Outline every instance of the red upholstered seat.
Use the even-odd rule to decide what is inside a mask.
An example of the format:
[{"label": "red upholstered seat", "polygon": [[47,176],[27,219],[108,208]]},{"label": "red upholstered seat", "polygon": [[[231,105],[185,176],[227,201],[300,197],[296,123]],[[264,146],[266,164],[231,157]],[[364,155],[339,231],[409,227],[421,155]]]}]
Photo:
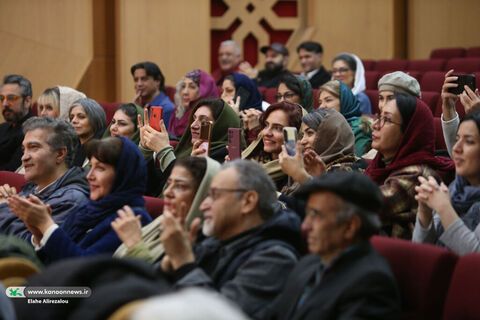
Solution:
[{"label": "red upholstered seat", "polygon": [[171,86],[166,86],[166,94],[170,99],[173,103],[175,103],[174,96],[176,92],[176,88]]},{"label": "red upholstered seat", "polygon": [[470,254],[460,258],[457,263],[452,277],[450,286],[445,304],[443,319],[469,320],[480,319],[480,290],[479,286],[480,282],[480,254]]},{"label": "red upholstered seat", "polygon": [[277,92],[277,89],[275,88],[263,88],[265,89],[260,92],[264,95],[263,96],[265,101],[271,104],[275,103],[275,96]]},{"label": "red upholstered seat", "polygon": [[432,112],[432,114],[434,114],[437,106],[438,100],[440,97],[440,93],[437,92],[423,91],[421,93],[421,100],[425,102],[430,108]]},{"label": "red upholstered seat", "polygon": [[480,47],[471,47],[466,50],[466,57],[480,57]]},{"label": "red upholstered seat", "polygon": [[372,108],[372,113],[375,114],[380,112],[378,106],[378,90],[365,90],[364,92],[368,97],[370,101]]},{"label": "red upholstered seat", "polygon": [[362,63],[366,71],[371,71],[376,69],[374,69],[376,62],[375,60],[374,60],[362,59]]},{"label": "red upholstered seat", "polygon": [[445,78],[445,73],[447,72],[437,71],[430,71],[424,73],[420,82],[420,87],[422,91],[428,91],[439,92],[440,94]]},{"label": "red upholstered seat", "polygon": [[413,71],[424,71],[422,72],[431,71],[443,71],[446,61],[446,59],[426,59],[424,60],[410,60],[408,64],[408,70]]},{"label": "red upholstered seat", "polygon": [[145,206],[147,211],[151,217],[153,219],[154,219],[159,216],[163,213],[164,200],[160,198],[151,197],[147,196],[143,196],[146,202]]},{"label": "red upholstered seat", "polygon": [[435,149],[438,150],[443,150],[447,149],[443,134],[442,126],[440,117],[434,117],[434,121],[435,141]]},{"label": "red upholstered seat", "polygon": [[381,255],[387,259],[394,274],[400,291],[402,302],[402,319],[441,319],[443,311],[443,307],[452,274],[458,257],[453,253],[443,248],[425,244],[419,244],[404,240],[375,236],[371,240],[372,245]]},{"label": "red upholstered seat", "polygon": [[466,53],[466,52],[465,48],[457,47],[453,47],[455,48],[439,48],[431,51],[430,59],[440,58],[443,59],[448,59],[456,57],[465,57]]},{"label": "red upholstered seat", "polygon": [[470,58],[453,58],[447,61],[446,65],[444,70],[447,71],[453,68],[455,73],[471,73],[480,71],[480,57],[472,57]]},{"label": "red upholstered seat", "polygon": [[27,182],[23,174],[19,174],[14,172],[6,171],[0,171],[0,185],[2,185],[7,184],[16,188],[17,192],[19,192],[20,191],[22,186]]},{"label": "red upholstered seat", "polygon": [[106,125],[108,125],[111,121],[115,112],[115,110],[118,106],[122,104],[123,103],[117,102],[111,102],[113,103],[107,102],[99,102],[99,103],[102,107],[104,110],[106,114]]},{"label": "red upholstered seat", "polygon": [[[455,105],[456,110],[460,118],[461,119],[465,114],[465,110],[463,106],[460,101],[458,99]],[[441,95],[438,100],[437,105],[435,109],[434,116],[436,117],[440,117],[442,113],[442,102]]]},{"label": "red upholstered seat", "polygon": [[313,89],[313,93],[314,105],[313,104],[314,109],[317,109],[319,106],[318,95],[319,89]]},{"label": "red upholstered seat", "polygon": [[407,70],[408,62],[408,60],[400,59],[394,59],[390,60],[381,60],[377,61],[375,65],[374,70],[382,72],[387,71],[402,71]]},{"label": "red upholstered seat", "polygon": [[365,71],[365,75],[366,87],[367,90],[377,90],[378,82],[378,81],[380,77],[380,72],[378,71]]}]

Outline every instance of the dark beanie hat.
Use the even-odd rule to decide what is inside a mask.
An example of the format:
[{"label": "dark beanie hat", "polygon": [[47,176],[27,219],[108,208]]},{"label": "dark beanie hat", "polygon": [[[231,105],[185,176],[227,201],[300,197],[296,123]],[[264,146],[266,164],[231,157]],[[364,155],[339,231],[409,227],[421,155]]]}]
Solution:
[{"label": "dark beanie hat", "polygon": [[401,128],[403,133],[407,127],[409,122],[413,115],[415,111],[416,105],[416,98],[410,95],[405,94],[401,93],[395,93],[394,96],[396,101],[397,107],[402,117],[403,122]]}]

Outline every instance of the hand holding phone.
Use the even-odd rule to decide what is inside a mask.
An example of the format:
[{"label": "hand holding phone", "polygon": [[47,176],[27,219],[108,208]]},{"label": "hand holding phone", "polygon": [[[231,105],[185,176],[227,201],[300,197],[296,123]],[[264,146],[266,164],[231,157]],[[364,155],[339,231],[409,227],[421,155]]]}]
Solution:
[{"label": "hand holding phone", "polygon": [[200,139],[202,142],[199,147],[205,150],[206,150],[207,157],[210,153],[210,142],[212,131],[213,124],[212,121],[205,121],[201,123],[200,132]]},{"label": "hand holding phone", "polygon": [[298,130],[294,127],[285,127],[283,128],[284,138],[284,143],[287,153],[291,156],[295,156],[296,152],[297,131]]},{"label": "hand holding phone", "polygon": [[475,76],[474,74],[456,75],[453,74],[449,76],[454,76],[458,77],[457,81],[451,83],[457,83],[457,87],[448,88],[448,92],[455,94],[455,95],[459,95],[463,93],[465,89],[465,86],[468,86],[473,92],[475,91],[476,81]]},{"label": "hand holding phone", "polygon": [[149,123],[150,127],[151,127],[157,131],[161,131],[160,122],[160,121],[162,118],[163,112],[163,108],[160,106],[150,106],[150,110]]}]

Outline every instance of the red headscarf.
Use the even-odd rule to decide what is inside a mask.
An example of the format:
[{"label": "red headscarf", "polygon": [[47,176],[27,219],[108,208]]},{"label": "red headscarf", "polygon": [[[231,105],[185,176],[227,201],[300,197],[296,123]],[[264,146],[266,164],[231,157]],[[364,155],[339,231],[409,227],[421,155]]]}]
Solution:
[{"label": "red headscarf", "polygon": [[435,146],[434,120],[431,111],[423,101],[416,99],[417,103],[413,114],[404,133],[399,147],[391,162],[385,168],[382,160],[383,158],[379,151],[364,173],[379,185],[383,185],[385,180],[392,172],[404,167],[412,165],[427,165],[438,172],[443,179],[448,179],[454,172],[454,162],[448,158],[434,156]]}]

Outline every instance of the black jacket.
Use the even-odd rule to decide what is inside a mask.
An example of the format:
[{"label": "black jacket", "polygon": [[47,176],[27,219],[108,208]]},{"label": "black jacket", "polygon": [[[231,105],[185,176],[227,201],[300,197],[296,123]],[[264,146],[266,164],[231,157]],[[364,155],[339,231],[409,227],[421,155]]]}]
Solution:
[{"label": "black jacket", "polygon": [[310,79],[309,80],[313,89],[317,89],[325,83],[331,80],[331,75],[328,71],[327,72],[323,66],[318,70],[318,72],[314,74],[314,76]]},{"label": "black jacket", "polygon": [[31,109],[28,114],[21,119],[19,123],[15,124],[15,126],[8,122],[0,123],[0,170],[7,171],[15,171],[21,164],[21,158],[23,154],[22,148],[22,144],[24,136],[22,128],[22,124],[30,117],[34,116]]}]

